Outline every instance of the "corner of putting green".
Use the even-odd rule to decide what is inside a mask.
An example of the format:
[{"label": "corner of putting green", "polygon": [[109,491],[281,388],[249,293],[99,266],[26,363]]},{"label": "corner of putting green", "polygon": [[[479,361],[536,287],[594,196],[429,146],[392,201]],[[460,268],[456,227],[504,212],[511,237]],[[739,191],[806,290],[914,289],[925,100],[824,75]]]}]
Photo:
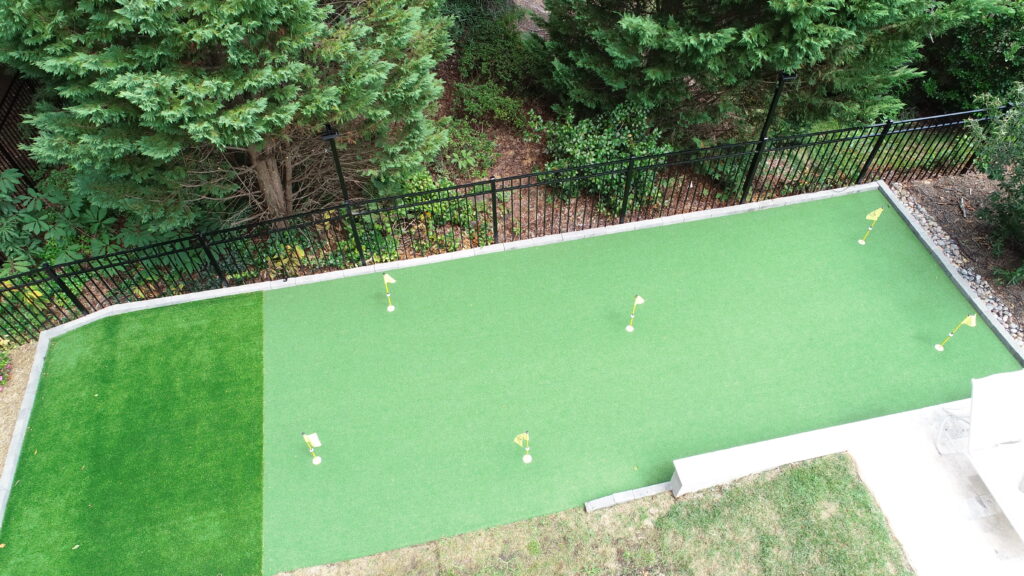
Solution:
[{"label": "corner of putting green", "polygon": [[140,311],[102,319],[54,339],[50,345],[0,540],[6,545],[0,552],[0,576],[96,576],[112,574],[135,576],[179,576],[185,574],[256,576],[261,573],[262,485],[262,294],[257,293]]}]

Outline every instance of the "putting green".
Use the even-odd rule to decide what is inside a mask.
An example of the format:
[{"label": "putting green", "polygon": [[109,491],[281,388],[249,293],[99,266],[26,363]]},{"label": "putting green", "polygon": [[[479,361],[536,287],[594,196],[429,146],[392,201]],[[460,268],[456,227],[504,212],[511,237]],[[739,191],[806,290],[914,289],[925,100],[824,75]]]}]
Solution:
[{"label": "putting green", "polygon": [[261,294],[253,294],[139,312],[100,320],[51,341],[0,539],[0,573],[4,576],[178,576],[189,574],[240,576],[260,573],[261,486]]},{"label": "putting green", "polygon": [[[973,309],[879,192],[867,192],[822,201],[391,271],[397,311],[387,313],[380,273],[135,313],[99,321],[52,341],[0,540],[0,576],[213,574],[251,576],[338,561],[572,507],[609,493],[666,481],[675,458],[967,397],[970,378],[1020,368],[1016,359],[985,324],[963,329],[941,354],[932,346]],[[313,431],[323,440],[322,465],[313,467],[300,434]],[[525,465],[512,438],[526,429],[531,433],[533,464]],[[858,246],[870,210],[887,207],[866,246]],[[635,294],[644,296],[634,333],[624,331]]]},{"label": "putting green", "polygon": [[[576,506],[588,499],[667,480],[675,458],[967,397],[970,378],[1020,367],[987,325],[963,330],[942,354],[932,346],[973,309],[879,192],[870,192],[752,213],[476,257],[393,271],[396,312],[387,313],[380,274],[268,292],[264,299],[264,573],[341,560]],[[312,467],[299,434],[317,431],[324,442],[322,466]],[[531,432],[534,462],[525,466],[511,438],[525,429]],[[866,229],[865,214],[882,205],[887,209],[865,247],[856,242]],[[636,333],[624,331],[634,294],[647,299],[638,312]]]}]

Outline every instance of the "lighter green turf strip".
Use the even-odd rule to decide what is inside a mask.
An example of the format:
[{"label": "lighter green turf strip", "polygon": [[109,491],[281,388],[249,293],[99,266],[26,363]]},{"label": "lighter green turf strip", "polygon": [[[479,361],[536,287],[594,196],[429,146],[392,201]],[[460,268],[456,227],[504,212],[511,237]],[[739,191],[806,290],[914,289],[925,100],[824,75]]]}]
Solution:
[{"label": "lighter green turf strip", "polygon": [[166,576],[197,575],[246,576],[260,574],[261,478],[262,297],[256,294],[137,312],[101,320],[52,341],[0,541],[7,545],[0,553],[0,574],[7,576]]},{"label": "lighter green turf strip", "polygon": [[[788,207],[393,271],[396,312],[387,314],[380,274],[274,291],[265,295],[264,573],[346,559],[562,509],[617,491],[669,480],[675,458],[967,397],[971,378],[1020,367],[988,327],[965,328],[941,355],[931,347],[972,309],[881,194],[870,192]],[[311,466],[299,433],[316,431],[324,441],[323,466]],[[525,466],[511,438],[526,428],[532,433],[534,464]],[[888,208],[865,247],[855,242],[866,230],[865,214],[881,205]],[[638,312],[636,333],[624,331],[634,294],[648,299]]]}]

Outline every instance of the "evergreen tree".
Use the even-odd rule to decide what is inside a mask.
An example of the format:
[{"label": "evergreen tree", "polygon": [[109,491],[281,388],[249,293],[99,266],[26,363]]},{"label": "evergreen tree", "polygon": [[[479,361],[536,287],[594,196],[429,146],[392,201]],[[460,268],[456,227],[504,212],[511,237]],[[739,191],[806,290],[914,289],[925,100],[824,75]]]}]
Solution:
[{"label": "evergreen tree", "polygon": [[10,0],[0,5],[0,59],[51,89],[51,98],[27,121],[39,131],[29,150],[40,163],[71,167],[75,191],[97,205],[135,214],[156,230],[174,229],[194,223],[211,199],[246,198],[242,211],[264,216],[284,216],[297,207],[296,191],[311,165],[301,146],[316,139],[310,129],[331,122],[346,136],[339,143],[367,150],[363,176],[382,186],[433,156],[446,139],[426,114],[441,92],[441,84],[431,70],[450,52],[446,21],[436,14],[436,0],[368,0],[327,4],[312,0],[221,0],[98,0],[84,3],[71,0]]},{"label": "evergreen tree", "polygon": [[976,105],[976,97],[984,93],[1004,95],[1009,93],[1013,82],[1024,79],[1024,6],[1017,2],[1014,14],[989,14],[977,19],[973,19],[939,36],[925,41],[920,66],[926,73],[925,77],[918,81],[911,95],[912,100],[941,112],[970,109]]},{"label": "evergreen tree", "polygon": [[712,1],[610,0],[547,0],[549,44],[556,79],[573,105],[604,111],[623,101],[636,100],[660,112],[663,126],[674,129],[704,122],[719,122],[739,114],[737,125],[756,129],[757,122],[744,122],[763,115],[777,72],[799,73],[799,81],[789,90],[781,116],[797,126],[829,118],[843,123],[866,121],[893,115],[902,107],[893,91],[921,73],[909,66],[923,40],[992,7],[998,0],[720,0]]}]

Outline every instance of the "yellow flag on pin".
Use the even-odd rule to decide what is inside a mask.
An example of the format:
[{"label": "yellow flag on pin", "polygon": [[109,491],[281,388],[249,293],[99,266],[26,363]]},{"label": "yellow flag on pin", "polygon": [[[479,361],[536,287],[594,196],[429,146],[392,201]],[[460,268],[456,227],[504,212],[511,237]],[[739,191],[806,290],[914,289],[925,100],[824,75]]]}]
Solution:
[{"label": "yellow flag on pin", "polygon": [[883,211],[883,208],[879,208],[867,214],[866,219],[872,221],[877,221],[880,217]]},{"label": "yellow flag on pin", "polygon": [[388,274],[384,272],[383,276],[384,282],[387,284],[392,284],[396,283],[396,280]]},{"label": "yellow flag on pin", "polygon": [[976,327],[976,323],[977,315],[973,314],[966,317],[961,323],[970,327]]},{"label": "yellow flag on pin", "polygon": [[529,435],[527,431],[518,435],[514,438],[514,442],[521,447],[528,445],[529,441]]},{"label": "yellow flag on pin", "polygon": [[645,303],[645,302],[644,298],[639,295],[637,295],[634,302],[635,305],[639,305]]}]

